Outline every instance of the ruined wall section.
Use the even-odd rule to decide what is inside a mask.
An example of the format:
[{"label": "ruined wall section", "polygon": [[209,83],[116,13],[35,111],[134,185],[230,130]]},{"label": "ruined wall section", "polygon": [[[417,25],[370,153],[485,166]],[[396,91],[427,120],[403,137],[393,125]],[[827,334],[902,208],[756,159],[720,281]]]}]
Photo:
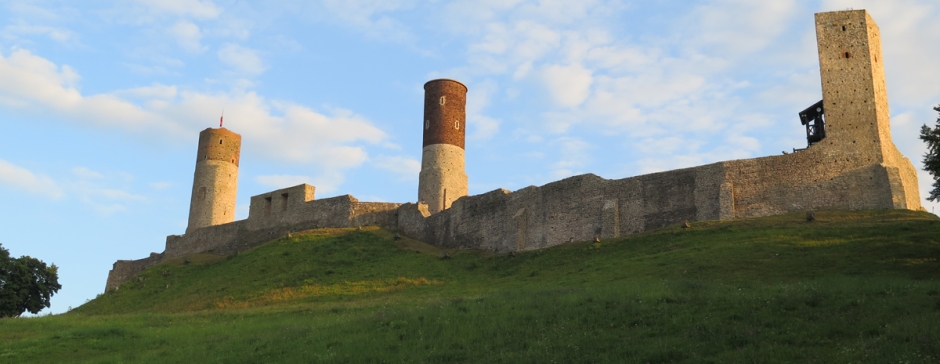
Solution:
[{"label": "ruined wall section", "polygon": [[395,215],[400,204],[388,203],[361,202],[350,194],[319,200],[314,199],[315,187],[307,184],[296,186],[274,191],[252,197],[247,222],[250,230],[280,227],[289,227],[307,229],[330,227],[341,227],[365,225],[373,225],[385,228],[396,228],[397,220]]},{"label": "ruined wall section", "polygon": [[398,226],[405,234],[434,244],[456,248],[473,248],[494,251],[518,251],[539,249],[575,241],[585,241],[595,238],[611,238],[689,221],[722,219],[722,212],[731,208],[730,194],[722,194],[722,188],[725,184],[725,171],[720,163],[700,167],[652,174],[618,180],[607,180],[592,174],[575,176],[539,187],[532,186],[513,192],[501,189],[480,195],[464,197],[454,202],[450,209],[437,214],[426,212],[424,204],[407,204],[400,206],[398,214]]},{"label": "ruined wall section", "polygon": [[401,204],[387,203],[360,202],[350,194],[319,200],[313,200],[315,187],[304,184],[252,197],[248,219],[196,229],[183,235],[167,236],[165,250],[162,254],[153,253],[149,258],[132,261],[117,261],[110,272],[105,291],[116,289],[119,285],[145,269],[169,259],[200,253],[227,255],[248,250],[293,232],[321,228],[337,228],[367,226],[378,226],[389,229],[396,229],[398,220],[397,212]]},{"label": "ruined wall section", "polygon": [[109,271],[105,292],[115,290],[124,282],[131,279],[135,275],[149,267],[157,264],[163,261],[162,255],[157,253],[153,253],[147,258],[136,260],[119,260],[113,264],[112,270]]},{"label": "ruined wall section", "polygon": [[870,209],[893,208],[891,181],[886,167],[880,164],[870,164],[866,166],[857,166],[853,160],[834,159],[818,144],[804,151],[787,155],[723,162],[727,180],[732,186],[734,218],[759,217],[798,211],[822,209]]}]

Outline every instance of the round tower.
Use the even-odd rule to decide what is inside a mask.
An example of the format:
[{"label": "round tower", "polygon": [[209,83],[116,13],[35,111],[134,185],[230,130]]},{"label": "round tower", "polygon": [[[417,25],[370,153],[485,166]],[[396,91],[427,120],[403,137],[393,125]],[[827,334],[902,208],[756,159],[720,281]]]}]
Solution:
[{"label": "round tower", "polygon": [[189,218],[187,233],[202,227],[224,224],[234,221],[241,136],[224,128],[214,129],[208,128],[200,132],[194,176]]},{"label": "round tower", "polygon": [[452,202],[468,194],[468,178],[465,171],[465,158],[466,102],[467,87],[458,81],[446,79],[438,79],[427,82],[424,86],[425,91],[422,165],[419,177],[419,186],[418,201],[426,203],[431,214],[437,213],[450,207]]}]

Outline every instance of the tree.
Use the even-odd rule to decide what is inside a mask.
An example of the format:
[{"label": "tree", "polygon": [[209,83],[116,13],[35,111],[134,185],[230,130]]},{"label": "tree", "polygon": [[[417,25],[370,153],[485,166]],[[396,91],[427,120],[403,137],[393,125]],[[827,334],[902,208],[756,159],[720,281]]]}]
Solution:
[{"label": "tree", "polygon": [[0,317],[16,317],[27,311],[34,314],[50,306],[50,297],[62,288],[58,282],[57,268],[54,264],[47,267],[45,263],[37,259],[27,256],[14,259],[10,257],[9,251],[0,246]]},{"label": "tree", "polygon": [[[940,200],[940,118],[939,116],[933,129],[925,125],[921,127],[920,139],[924,141],[927,145],[928,150],[923,159],[924,166],[924,170],[928,172],[932,175],[934,181],[932,185],[933,189],[929,193],[927,200],[932,201],[936,201]],[[940,104],[932,108],[940,114]]]}]

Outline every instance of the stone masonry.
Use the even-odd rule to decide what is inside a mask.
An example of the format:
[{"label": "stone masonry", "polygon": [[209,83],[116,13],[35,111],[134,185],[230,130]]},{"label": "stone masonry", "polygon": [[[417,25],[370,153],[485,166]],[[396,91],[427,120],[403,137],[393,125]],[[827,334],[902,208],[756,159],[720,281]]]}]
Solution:
[{"label": "stone masonry", "polygon": [[213,129],[208,128],[199,133],[199,139],[190,208],[189,221],[186,231],[188,233],[200,228],[227,223],[234,221],[241,136],[224,128]]},{"label": "stone masonry", "polygon": [[[728,220],[820,209],[921,209],[916,172],[910,161],[899,153],[892,141],[878,27],[865,10],[816,13],[816,24],[827,137],[804,150],[786,155],[720,162],[703,166],[611,180],[588,174],[514,191],[500,189],[474,196],[466,196],[466,178],[463,167],[464,147],[463,128],[466,87],[456,81],[436,80],[426,84],[424,153],[418,203],[363,203],[348,195],[314,201],[314,186],[301,185],[252,197],[248,219],[188,230],[185,235],[167,237],[166,252],[135,261],[117,261],[109,275],[106,290],[112,290],[145,268],[171,258],[197,253],[228,254],[254,247],[289,232],[322,227],[350,227],[370,224],[401,231],[405,235],[436,245],[503,252],[539,249],[575,241],[618,237],[689,221]],[[463,194],[450,195],[451,186],[439,176],[428,177],[426,170],[441,169],[443,174],[462,179]],[[431,129],[438,126],[459,126],[453,130]],[[453,111],[440,107],[455,102]]]},{"label": "stone masonry", "polygon": [[423,134],[422,166],[419,176],[419,186],[418,201],[427,204],[429,212],[433,214],[447,209],[458,198],[468,195],[468,178],[465,172],[465,143],[466,99],[467,87],[458,81],[443,79],[428,81],[424,86],[425,92]]}]

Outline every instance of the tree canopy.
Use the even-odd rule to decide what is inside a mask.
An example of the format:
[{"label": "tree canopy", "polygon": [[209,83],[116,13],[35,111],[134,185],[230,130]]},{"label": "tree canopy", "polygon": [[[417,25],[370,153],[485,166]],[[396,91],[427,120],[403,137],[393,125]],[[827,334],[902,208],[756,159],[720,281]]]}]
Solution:
[{"label": "tree canopy", "polygon": [[[936,201],[940,200],[940,115],[938,118],[933,129],[924,124],[921,129],[920,137],[927,145],[928,150],[923,159],[924,166],[924,170],[930,173],[934,181],[932,185],[932,189],[929,193],[927,200],[932,201]],[[933,109],[940,113],[940,105],[936,105]]]},{"label": "tree canopy", "polygon": [[50,298],[62,287],[58,282],[57,269],[55,265],[48,266],[40,260],[27,256],[14,259],[10,256],[9,251],[0,246],[0,317],[16,317],[27,311],[34,314],[50,306]]}]

